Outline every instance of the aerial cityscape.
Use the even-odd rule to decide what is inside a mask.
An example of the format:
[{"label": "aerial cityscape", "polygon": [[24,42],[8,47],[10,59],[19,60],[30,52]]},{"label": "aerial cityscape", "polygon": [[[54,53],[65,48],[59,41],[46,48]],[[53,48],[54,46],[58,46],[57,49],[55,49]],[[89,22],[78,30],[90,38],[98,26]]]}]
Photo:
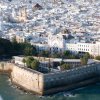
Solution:
[{"label": "aerial cityscape", "polygon": [[91,100],[99,100],[100,96],[100,89],[99,91],[100,83],[100,0],[0,0],[0,100],[56,100],[54,99],[61,100]]}]

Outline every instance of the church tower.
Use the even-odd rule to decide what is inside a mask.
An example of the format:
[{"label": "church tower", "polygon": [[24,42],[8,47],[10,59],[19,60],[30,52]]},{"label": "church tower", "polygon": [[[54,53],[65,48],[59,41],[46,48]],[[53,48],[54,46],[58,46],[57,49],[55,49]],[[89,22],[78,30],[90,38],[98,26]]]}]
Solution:
[{"label": "church tower", "polygon": [[26,8],[24,7],[20,7],[19,10],[19,21],[22,21],[23,22],[27,20],[27,15]]}]

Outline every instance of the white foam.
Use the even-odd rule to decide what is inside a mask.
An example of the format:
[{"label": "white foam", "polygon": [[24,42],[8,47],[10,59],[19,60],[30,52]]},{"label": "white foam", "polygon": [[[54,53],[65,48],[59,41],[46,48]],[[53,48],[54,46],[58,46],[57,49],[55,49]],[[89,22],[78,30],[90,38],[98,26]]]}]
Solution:
[{"label": "white foam", "polygon": [[0,94],[0,100],[3,100],[2,96]]},{"label": "white foam", "polygon": [[68,93],[64,93],[64,96],[67,97],[76,97],[76,94]]}]

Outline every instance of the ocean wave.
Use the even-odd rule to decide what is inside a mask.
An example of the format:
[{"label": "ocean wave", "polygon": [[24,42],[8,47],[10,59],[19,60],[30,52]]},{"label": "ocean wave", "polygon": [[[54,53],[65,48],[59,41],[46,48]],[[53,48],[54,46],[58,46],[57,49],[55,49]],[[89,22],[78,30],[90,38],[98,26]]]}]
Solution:
[{"label": "ocean wave", "polygon": [[0,100],[3,100],[2,96],[0,94]]},{"label": "ocean wave", "polygon": [[64,95],[63,93],[64,97],[76,97],[76,94],[70,93],[64,93]]}]

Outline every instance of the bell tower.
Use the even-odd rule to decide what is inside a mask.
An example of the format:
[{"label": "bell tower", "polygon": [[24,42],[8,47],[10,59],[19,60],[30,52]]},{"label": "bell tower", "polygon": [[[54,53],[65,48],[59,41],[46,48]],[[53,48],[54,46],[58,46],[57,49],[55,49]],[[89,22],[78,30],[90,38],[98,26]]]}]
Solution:
[{"label": "bell tower", "polygon": [[19,21],[23,21],[23,22],[27,20],[27,15],[26,8],[25,7],[21,7],[20,9],[19,7]]}]

